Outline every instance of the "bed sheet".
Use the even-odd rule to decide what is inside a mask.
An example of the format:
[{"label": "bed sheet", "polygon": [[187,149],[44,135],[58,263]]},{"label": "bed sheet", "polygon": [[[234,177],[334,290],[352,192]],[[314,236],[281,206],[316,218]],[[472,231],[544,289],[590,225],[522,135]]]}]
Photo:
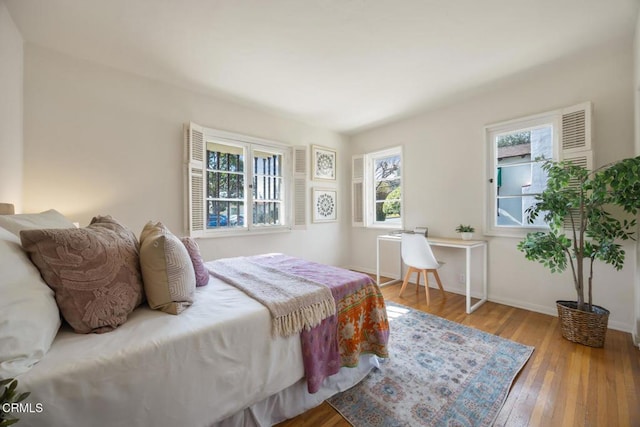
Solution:
[{"label": "bed sheet", "polygon": [[42,412],[20,413],[20,426],[126,426],[139,425],[170,426],[209,426],[300,381],[304,374],[299,336],[272,338],[270,316],[266,308],[237,289],[212,277],[208,285],[197,289],[193,306],[176,316],[142,307],[134,311],[127,322],[111,333],[80,335],[64,328],[60,330],[49,352],[33,369],[18,377],[20,388],[32,392],[27,401],[42,404]]}]

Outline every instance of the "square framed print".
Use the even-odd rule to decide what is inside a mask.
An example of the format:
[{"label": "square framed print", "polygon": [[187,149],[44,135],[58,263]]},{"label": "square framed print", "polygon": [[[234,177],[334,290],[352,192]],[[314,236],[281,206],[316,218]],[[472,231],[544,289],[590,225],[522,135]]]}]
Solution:
[{"label": "square framed print", "polygon": [[334,189],[328,189],[314,188],[312,197],[313,205],[313,222],[332,222],[337,221],[337,191]]},{"label": "square framed print", "polygon": [[311,150],[312,154],[312,180],[327,180],[336,181],[336,151],[325,147],[313,145]]}]

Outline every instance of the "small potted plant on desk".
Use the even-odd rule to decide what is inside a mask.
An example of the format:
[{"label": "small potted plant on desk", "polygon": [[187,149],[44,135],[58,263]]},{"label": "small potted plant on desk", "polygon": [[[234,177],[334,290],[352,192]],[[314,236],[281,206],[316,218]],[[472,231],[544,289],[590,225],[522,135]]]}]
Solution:
[{"label": "small potted plant on desk", "polygon": [[[542,168],[548,173],[547,189],[536,197],[536,203],[525,211],[530,224],[540,215],[549,226],[549,230],[529,233],[518,245],[518,249],[524,253],[527,259],[540,262],[552,272],[562,272],[570,265],[577,301],[556,301],[562,334],[568,340],[594,347],[603,347],[608,323],[609,311],[592,303],[593,264],[596,259],[611,265],[618,271],[623,267],[625,253],[618,241],[633,239],[636,225],[635,216],[640,208],[640,156],[621,160],[591,171],[568,161],[562,162],[544,161]],[[585,289],[589,293],[585,300]]]},{"label": "small potted plant on desk", "polygon": [[461,224],[454,230],[459,233],[460,233],[461,239],[464,240],[471,240],[475,231],[474,227],[470,225],[465,225]]}]

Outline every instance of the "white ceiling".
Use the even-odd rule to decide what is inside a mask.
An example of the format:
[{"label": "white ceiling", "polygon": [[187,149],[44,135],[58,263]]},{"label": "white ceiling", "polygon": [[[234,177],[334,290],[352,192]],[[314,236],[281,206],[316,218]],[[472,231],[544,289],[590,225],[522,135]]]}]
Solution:
[{"label": "white ceiling", "polygon": [[300,120],[340,132],[352,133],[433,105],[448,97],[575,52],[591,47],[633,37],[640,0],[5,0],[11,15],[26,41],[68,54],[190,89],[270,109]]}]

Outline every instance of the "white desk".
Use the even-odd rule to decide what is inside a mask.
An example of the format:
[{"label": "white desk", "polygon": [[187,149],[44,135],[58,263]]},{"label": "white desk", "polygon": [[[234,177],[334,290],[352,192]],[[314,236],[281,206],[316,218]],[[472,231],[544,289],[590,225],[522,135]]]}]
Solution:
[{"label": "white desk", "polygon": [[[466,270],[465,274],[466,288],[466,313],[470,314],[486,301],[488,296],[487,285],[487,242],[483,240],[467,240],[447,238],[428,237],[429,245],[436,246],[465,249],[466,257]],[[471,301],[471,250],[475,248],[483,248],[483,295],[481,299],[472,306]],[[402,281],[400,280],[392,280],[384,283],[380,283],[380,242],[385,241],[401,243],[401,235],[377,235],[376,254],[376,263],[377,285],[382,286]],[[402,260],[400,256],[400,274],[402,278]]]}]

